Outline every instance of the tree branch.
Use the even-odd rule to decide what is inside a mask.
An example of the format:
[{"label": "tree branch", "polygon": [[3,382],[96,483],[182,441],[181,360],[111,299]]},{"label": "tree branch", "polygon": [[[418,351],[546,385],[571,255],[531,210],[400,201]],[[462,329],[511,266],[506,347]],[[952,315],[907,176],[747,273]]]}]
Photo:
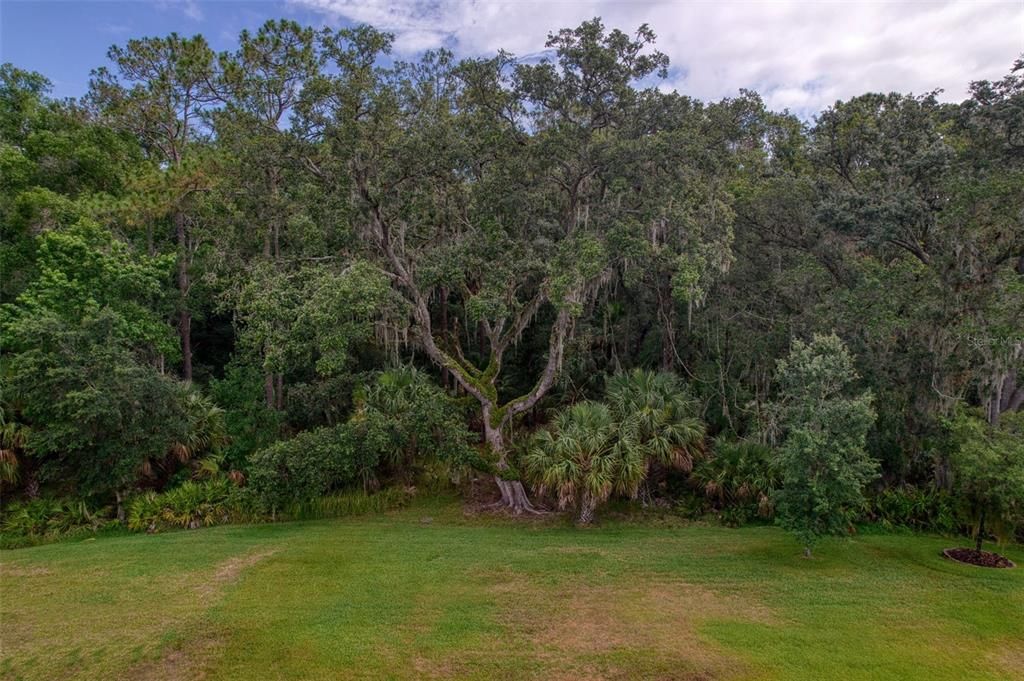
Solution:
[{"label": "tree branch", "polygon": [[572,321],[568,307],[563,307],[559,310],[549,338],[549,350],[547,362],[540,378],[532,390],[527,394],[509,402],[506,407],[506,412],[502,421],[502,425],[508,423],[514,416],[529,410],[544,396],[551,387],[561,365],[564,351],[564,345],[570,329]]}]

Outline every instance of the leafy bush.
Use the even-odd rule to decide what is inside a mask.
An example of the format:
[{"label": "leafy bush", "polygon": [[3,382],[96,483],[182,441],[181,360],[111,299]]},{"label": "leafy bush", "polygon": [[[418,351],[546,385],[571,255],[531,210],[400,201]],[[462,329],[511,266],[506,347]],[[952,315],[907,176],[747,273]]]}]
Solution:
[{"label": "leafy bush", "polygon": [[991,425],[978,414],[962,410],[955,418],[946,424],[953,447],[950,459],[953,471],[954,490],[972,526],[976,544],[976,549],[980,551],[987,532],[992,532],[1001,542],[1013,537],[1017,526],[1024,526],[1024,413],[1010,412],[1002,415],[998,425]]},{"label": "leafy bush", "polygon": [[403,488],[387,488],[373,494],[368,494],[363,491],[353,491],[324,496],[293,504],[287,511],[288,518],[294,520],[310,520],[342,517],[382,512],[402,507],[409,501],[411,494]]},{"label": "leafy bush", "polygon": [[210,380],[210,392],[215,403],[224,409],[224,425],[228,441],[223,450],[226,468],[244,469],[252,453],[270,445],[278,438],[282,417],[280,413],[266,406],[263,390],[263,377],[258,368],[233,361],[227,365],[224,378]]},{"label": "leafy bush", "polygon": [[773,451],[768,447],[751,441],[731,441],[720,439],[715,442],[712,456],[698,463],[692,474],[693,481],[727,524],[736,525],[744,523],[755,517],[770,518],[774,512],[772,497],[779,486],[779,474],[773,460]]},{"label": "leafy bush", "polygon": [[352,484],[368,476],[377,462],[376,452],[363,447],[350,426],[342,425],[331,428],[321,428],[301,433],[289,440],[278,442],[253,454],[249,461],[249,486],[263,509],[272,513],[288,508],[295,504],[319,497]]},{"label": "leafy bush", "polygon": [[55,540],[62,537],[79,533],[93,533],[117,521],[110,521],[107,516],[111,513],[109,507],[90,512],[84,501],[41,498],[28,501],[11,503],[4,511],[2,524],[5,546],[14,546]]},{"label": "leafy bush", "polygon": [[198,527],[231,522],[245,516],[243,499],[238,488],[228,480],[221,479],[199,483],[190,481],[161,494],[149,493],[135,498],[129,501],[126,518],[128,528],[132,530],[153,532],[162,529],[174,527],[193,529]]},{"label": "leafy bush", "polygon": [[869,499],[866,515],[869,520],[877,522],[887,529],[899,527],[920,531],[931,531],[947,534],[954,534],[960,529],[955,498],[948,492],[931,487],[902,486],[883,490]]},{"label": "leafy bush", "polygon": [[20,457],[24,457],[24,450],[31,433],[29,428],[15,419],[8,418],[7,410],[0,403],[0,484],[7,483],[12,484],[18,482],[21,477],[21,464]]},{"label": "leafy bush", "polygon": [[435,468],[431,464],[439,463],[454,465],[473,463],[479,465],[476,451],[470,444],[477,437],[467,429],[464,418],[456,402],[426,375],[412,367],[402,367],[381,373],[373,383],[365,386],[353,395],[356,409],[349,423],[357,431],[362,443],[393,475],[407,480],[424,475]]}]

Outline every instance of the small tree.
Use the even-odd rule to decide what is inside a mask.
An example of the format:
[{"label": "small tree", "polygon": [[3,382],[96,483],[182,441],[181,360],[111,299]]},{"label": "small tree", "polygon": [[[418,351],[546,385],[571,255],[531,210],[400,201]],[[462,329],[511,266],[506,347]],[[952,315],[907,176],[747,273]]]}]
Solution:
[{"label": "small tree", "polygon": [[1002,415],[999,425],[993,426],[976,414],[961,411],[949,424],[954,446],[950,459],[954,477],[954,490],[962,501],[972,523],[976,550],[980,551],[987,529],[991,529],[998,538],[1011,535],[1014,526],[1024,522],[1024,415],[1020,412],[1009,412]]},{"label": "small tree", "polygon": [[778,406],[785,435],[777,460],[783,488],[776,493],[776,517],[779,524],[796,535],[804,543],[806,557],[810,557],[814,542],[823,535],[838,534],[847,528],[855,510],[863,504],[863,486],[876,476],[877,462],[870,458],[865,449],[866,435],[875,418],[869,392],[848,396],[849,387],[858,378],[848,352],[839,338],[834,335],[815,335],[810,343],[794,341],[788,359],[778,361],[779,380],[782,390],[782,398]]}]

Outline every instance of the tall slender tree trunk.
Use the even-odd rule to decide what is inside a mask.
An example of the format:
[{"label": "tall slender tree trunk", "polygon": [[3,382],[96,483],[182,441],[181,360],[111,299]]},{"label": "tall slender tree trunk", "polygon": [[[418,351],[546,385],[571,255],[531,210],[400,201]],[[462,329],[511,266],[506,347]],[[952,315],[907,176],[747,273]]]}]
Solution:
[{"label": "tall slender tree trunk", "polygon": [[675,323],[676,319],[675,302],[671,295],[671,290],[665,296],[659,287],[658,292],[658,314],[661,325],[661,357],[660,368],[664,371],[671,371],[675,367],[676,361],[675,336]]},{"label": "tall slender tree trunk", "polygon": [[986,513],[984,508],[982,508],[979,519],[979,524],[975,540],[975,548],[977,552],[981,551],[984,537]]},{"label": "tall slender tree trunk", "polygon": [[187,381],[192,381],[192,375],[191,315],[188,306],[187,298],[189,287],[189,282],[187,244],[184,213],[178,208],[174,214],[174,220],[178,250],[178,268],[179,308],[178,330],[181,342],[183,361],[183,378]]},{"label": "tall slender tree trunk", "polygon": [[266,408],[270,409],[274,409],[276,404],[275,399],[275,393],[274,374],[269,372],[265,374],[264,386]]},{"label": "tall slender tree trunk", "polygon": [[663,371],[671,371],[674,364],[674,360],[672,348],[672,334],[670,328],[666,327],[663,330],[662,355],[659,368]]},{"label": "tall slender tree trunk", "polygon": [[[280,236],[279,221],[277,216],[278,200],[278,180],[276,172],[272,170],[268,173],[269,192],[272,204],[268,212],[270,216],[270,223],[264,235],[263,253],[265,258],[273,262],[276,270],[280,256]],[[265,375],[265,397],[267,409],[275,409],[279,411],[283,409],[283,374],[270,372]]]}]

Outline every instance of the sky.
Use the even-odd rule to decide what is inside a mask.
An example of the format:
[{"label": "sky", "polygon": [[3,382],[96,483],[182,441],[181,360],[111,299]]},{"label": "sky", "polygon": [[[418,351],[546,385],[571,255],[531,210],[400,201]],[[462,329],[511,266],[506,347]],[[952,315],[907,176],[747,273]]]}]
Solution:
[{"label": "sky", "polygon": [[446,47],[460,56],[486,56],[502,48],[521,56],[542,54],[547,33],[599,15],[608,26],[630,31],[645,22],[658,34],[657,48],[669,55],[672,66],[664,86],[707,101],[732,96],[742,87],[760,92],[770,107],[807,117],[837,101],[870,91],[923,93],[943,88],[942,100],[964,100],[970,80],[1002,78],[1024,51],[1024,0],[963,0],[940,2],[789,1],[543,0],[132,0],[0,0],[0,60],[49,76],[57,97],[80,96],[86,92],[90,70],[105,64],[108,46],[141,36],[202,33],[216,50],[232,49],[241,28],[255,29],[267,19],[285,17],[316,26],[345,26],[364,22],[396,34],[396,52],[405,59],[429,48]]}]

